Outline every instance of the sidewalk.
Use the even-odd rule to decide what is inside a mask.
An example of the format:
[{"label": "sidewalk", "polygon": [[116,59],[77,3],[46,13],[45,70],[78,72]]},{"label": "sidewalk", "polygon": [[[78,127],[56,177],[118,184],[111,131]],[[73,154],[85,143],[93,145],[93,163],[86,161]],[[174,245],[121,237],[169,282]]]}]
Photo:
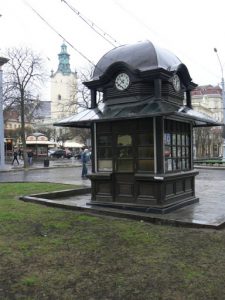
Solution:
[{"label": "sidewalk", "polygon": [[[53,160],[49,159],[49,166],[47,167],[44,166],[44,161],[37,161],[39,162],[34,161],[32,165],[27,167],[31,170],[36,169],[50,168],[65,167],[70,167],[81,166],[81,165],[80,161],[74,158],[68,159],[64,158],[66,159],[55,159]],[[23,160],[19,160],[19,165],[15,162],[13,166],[10,161],[6,162],[5,167],[2,169],[0,169],[0,172],[24,170],[24,164]]]},{"label": "sidewalk", "polygon": [[[199,227],[213,229],[220,229],[225,228],[225,170],[205,169],[201,168],[195,182],[196,190],[196,196],[201,200],[197,203],[183,207],[166,214],[158,214],[137,212],[126,209],[120,209],[91,205],[90,201],[91,199],[91,194],[81,195],[82,196],[72,195],[66,197],[56,196],[56,198],[37,195],[24,196],[23,201],[29,201],[56,207],[78,210],[119,217],[131,218],[136,220],[162,224],[171,224],[179,226]],[[53,169],[54,175],[61,172],[63,181],[68,177],[71,170],[75,173],[76,171],[80,172],[80,168],[67,168],[59,170],[60,172],[56,172]],[[85,181],[86,187],[90,186],[90,181],[86,182]],[[32,172],[36,174],[40,172]],[[43,170],[41,171],[48,174]],[[76,175],[76,181],[78,178]]]},{"label": "sidewalk", "polygon": [[[154,214],[143,215],[119,210],[114,212],[109,208],[97,208],[86,204],[86,202],[90,202],[90,195],[82,196],[81,199],[76,198],[72,199],[49,200],[48,203],[53,201],[55,205],[69,208],[84,209],[88,211],[98,211],[100,214],[104,209],[104,214],[114,214],[120,216],[145,219],[154,222],[166,222],[184,226],[184,225],[211,228],[225,228],[225,172],[224,168],[219,168],[209,167],[205,168],[201,167],[195,181],[195,187],[196,195],[200,200],[198,203],[184,207],[170,213],[162,215]],[[80,161],[76,160],[61,159],[50,161],[49,167],[44,167],[44,163],[34,163],[31,167],[24,169],[22,164],[18,166],[6,165],[6,171],[3,175],[0,170],[0,182],[51,182],[71,184],[75,184],[82,186],[89,187],[91,184],[89,180],[85,181],[81,179],[81,166]],[[57,170],[53,168],[62,168]]]}]

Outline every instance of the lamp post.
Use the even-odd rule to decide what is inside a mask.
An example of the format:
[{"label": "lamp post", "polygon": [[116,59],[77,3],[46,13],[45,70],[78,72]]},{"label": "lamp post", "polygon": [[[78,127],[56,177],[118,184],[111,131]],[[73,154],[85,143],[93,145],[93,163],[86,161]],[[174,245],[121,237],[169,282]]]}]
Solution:
[{"label": "lamp post", "polygon": [[[219,64],[220,65],[222,78],[221,79],[222,93],[223,109],[223,123],[225,123],[225,85],[223,72],[223,68],[220,58],[218,54],[217,48],[214,48],[214,52],[216,53]],[[225,161],[225,129],[223,124],[223,134],[222,132],[223,140],[223,156],[222,160]]]},{"label": "lamp post", "polygon": [[4,128],[3,111],[3,99],[2,82],[2,66],[6,63],[7,63],[9,59],[2,57],[0,57],[0,170],[5,168],[5,153],[4,136]]}]

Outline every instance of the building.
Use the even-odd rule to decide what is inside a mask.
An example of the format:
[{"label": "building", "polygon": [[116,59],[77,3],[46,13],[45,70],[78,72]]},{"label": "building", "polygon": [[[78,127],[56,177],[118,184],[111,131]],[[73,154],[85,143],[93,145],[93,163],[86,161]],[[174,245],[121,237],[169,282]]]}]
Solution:
[{"label": "building", "polygon": [[[199,86],[192,91],[192,105],[195,110],[204,114],[206,114],[219,122],[223,123],[223,107],[222,90],[219,86],[206,85],[202,86]],[[220,127],[214,127],[210,128],[199,128],[195,129],[194,134],[194,157],[199,159],[200,158],[216,158],[222,156],[223,149],[222,128]]]},{"label": "building", "polygon": [[58,55],[59,62],[57,71],[54,73],[52,70],[51,79],[51,118],[53,122],[60,119],[75,113],[77,110],[76,101],[77,79],[76,72],[72,72],[70,66],[70,56],[67,51],[67,47],[64,42],[61,46],[61,51]]},{"label": "building", "polygon": [[199,86],[193,91],[192,92],[192,104],[195,110],[206,114],[210,116],[220,122],[223,122],[223,108],[222,93],[222,89],[218,86],[207,85],[203,86]]},{"label": "building", "polygon": [[39,123],[45,123],[50,121],[51,119],[51,101],[49,100],[47,101],[40,101],[40,102],[37,109],[35,109],[34,114],[35,121]]}]

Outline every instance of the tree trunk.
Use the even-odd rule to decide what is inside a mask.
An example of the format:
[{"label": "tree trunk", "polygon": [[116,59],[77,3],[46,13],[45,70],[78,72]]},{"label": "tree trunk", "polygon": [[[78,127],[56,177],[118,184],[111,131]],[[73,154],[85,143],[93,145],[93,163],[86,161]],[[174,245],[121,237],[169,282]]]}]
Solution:
[{"label": "tree trunk", "polygon": [[25,113],[24,96],[24,90],[21,90],[21,137],[23,149],[24,168],[27,168],[28,166],[28,160],[26,144],[25,126]]}]

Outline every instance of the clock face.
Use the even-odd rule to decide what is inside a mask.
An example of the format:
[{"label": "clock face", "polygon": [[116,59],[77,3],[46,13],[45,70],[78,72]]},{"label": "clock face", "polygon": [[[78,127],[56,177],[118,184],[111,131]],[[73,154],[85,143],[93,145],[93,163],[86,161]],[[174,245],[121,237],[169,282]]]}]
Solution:
[{"label": "clock face", "polygon": [[172,79],[172,83],[174,88],[176,92],[179,92],[181,88],[181,85],[179,77],[177,74],[175,74]]},{"label": "clock face", "polygon": [[125,73],[121,73],[116,77],[115,81],[115,85],[118,90],[122,91],[128,88],[129,84],[130,84],[130,80],[129,76]]}]

